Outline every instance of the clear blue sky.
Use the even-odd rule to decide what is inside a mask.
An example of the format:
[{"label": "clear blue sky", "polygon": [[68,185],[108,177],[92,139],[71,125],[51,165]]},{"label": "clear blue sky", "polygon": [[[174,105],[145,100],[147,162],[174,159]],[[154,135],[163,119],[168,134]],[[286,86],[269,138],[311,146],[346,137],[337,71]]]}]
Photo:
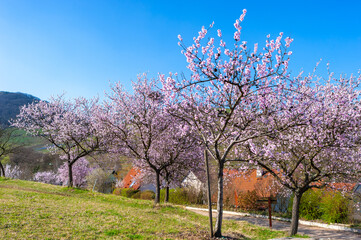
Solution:
[{"label": "clear blue sky", "polygon": [[361,69],[361,1],[313,1],[194,1],[165,1],[109,0],[105,1],[77,0],[0,0],[0,91],[25,92],[46,100],[52,95],[65,93],[69,97],[86,96],[84,97],[101,96],[109,89],[109,82],[121,81],[126,88],[130,88],[130,81],[136,79],[137,74],[146,72],[151,76],[156,76],[158,72],[186,72],[186,62],[177,43],[177,35],[181,34],[185,42],[190,44],[193,38],[203,25],[207,26],[214,20],[214,31],[221,28],[224,35],[232,36],[234,31],[233,23],[240,15],[245,7],[248,11],[245,19],[241,38],[251,43],[258,42],[262,46],[268,33],[274,36],[280,32],[295,39],[291,48],[294,54],[292,58],[291,69],[296,74],[302,69],[310,73],[318,60],[322,57],[321,70],[329,61],[332,71],[349,75]]}]

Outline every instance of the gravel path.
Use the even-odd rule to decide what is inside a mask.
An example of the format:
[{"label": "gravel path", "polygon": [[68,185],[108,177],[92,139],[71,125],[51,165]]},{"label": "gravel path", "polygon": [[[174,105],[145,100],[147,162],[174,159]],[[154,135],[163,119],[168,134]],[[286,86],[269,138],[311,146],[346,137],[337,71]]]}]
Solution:
[{"label": "gravel path", "polygon": [[[309,226],[301,225],[299,225],[298,233],[307,235],[315,239],[353,239],[351,240],[357,239],[361,240],[361,234],[345,231],[335,230]],[[268,227],[269,225],[268,219],[252,217],[248,216],[239,216],[223,213],[224,219],[228,219],[240,221],[246,221],[253,224],[261,226]],[[288,231],[290,224],[289,222],[285,222],[276,220],[272,220],[273,229],[278,230]],[[187,209],[202,215],[208,216],[208,212],[200,210]]]}]

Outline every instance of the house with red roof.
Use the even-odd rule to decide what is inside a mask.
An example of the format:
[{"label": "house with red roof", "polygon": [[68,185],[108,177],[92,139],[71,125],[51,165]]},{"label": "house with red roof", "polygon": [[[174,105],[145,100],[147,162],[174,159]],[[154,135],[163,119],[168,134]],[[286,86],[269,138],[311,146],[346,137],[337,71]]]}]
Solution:
[{"label": "house with red roof", "polygon": [[149,190],[155,192],[156,188],[154,184],[145,182],[143,178],[143,175],[141,169],[134,167],[130,169],[130,170],[121,182],[117,187],[124,188],[133,188],[133,189],[142,191]]},{"label": "house with red roof", "polygon": [[[286,211],[289,203],[289,197],[285,196],[281,193],[283,188],[276,180],[272,175],[266,172],[259,169],[253,169],[245,171],[241,171],[234,169],[226,169],[224,172],[224,202],[230,205],[238,207],[239,199],[242,193],[251,192],[255,192],[260,199],[265,199],[269,197],[276,200],[273,205],[273,210],[276,211],[282,212]],[[341,191],[339,192],[357,193],[361,195],[361,185],[358,183],[331,183],[326,186],[326,189],[330,190]]]}]

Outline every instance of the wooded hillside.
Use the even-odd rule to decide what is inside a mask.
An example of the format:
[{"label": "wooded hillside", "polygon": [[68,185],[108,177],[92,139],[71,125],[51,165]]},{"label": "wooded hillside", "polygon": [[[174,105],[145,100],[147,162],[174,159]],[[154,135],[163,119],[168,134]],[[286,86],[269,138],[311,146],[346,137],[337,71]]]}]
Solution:
[{"label": "wooded hillside", "polygon": [[16,93],[0,91],[0,126],[9,126],[9,120],[16,117],[17,114],[19,114],[20,110],[19,110],[21,106],[40,100],[40,99],[31,95],[18,92]]}]

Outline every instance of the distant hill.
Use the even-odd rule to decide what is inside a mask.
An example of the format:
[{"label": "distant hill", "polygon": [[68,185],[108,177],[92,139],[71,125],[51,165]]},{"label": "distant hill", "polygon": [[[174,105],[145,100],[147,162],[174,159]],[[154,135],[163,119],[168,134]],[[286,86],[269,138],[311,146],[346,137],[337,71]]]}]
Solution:
[{"label": "distant hill", "polygon": [[39,101],[40,99],[31,95],[23,93],[18,92],[16,93],[0,91],[0,126],[9,126],[9,120],[15,118],[17,114],[19,114],[21,105],[22,106],[31,103],[34,101]]}]

